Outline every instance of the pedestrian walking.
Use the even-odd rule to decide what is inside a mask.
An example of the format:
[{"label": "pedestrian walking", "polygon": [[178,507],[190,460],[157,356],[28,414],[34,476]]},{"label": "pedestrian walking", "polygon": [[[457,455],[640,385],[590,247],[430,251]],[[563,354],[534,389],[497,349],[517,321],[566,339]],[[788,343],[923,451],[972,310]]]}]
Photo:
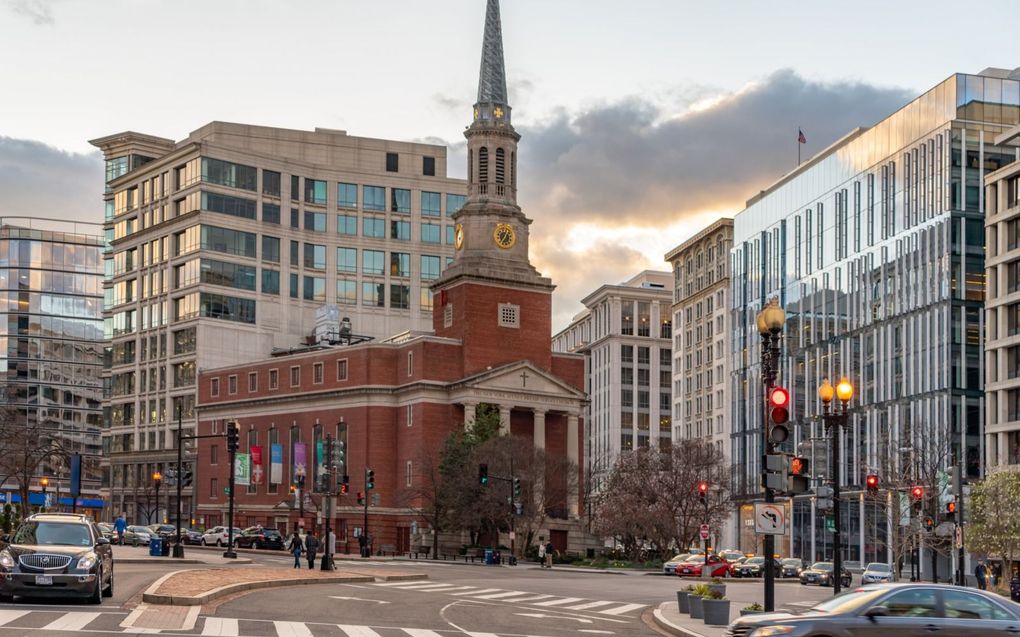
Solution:
[{"label": "pedestrian walking", "polygon": [[1010,595],[1013,602],[1020,602],[1020,570],[1015,565],[1012,569],[1012,576],[1010,582]]},{"label": "pedestrian walking", "polygon": [[991,586],[994,590],[998,585],[1002,578],[1002,562],[994,562],[991,567]]},{"label": "pedestrian walking", "polygon": [[546,567],[551,569],[553,565],[553,554],[555,553],[555,549],[553,545],[550,540],[545,546],[545,563]]},{"label": "pedestrian walking", "polygon": [[288,541],[286,546],[287,550],[291,552],[294,558],[294,564],[293,568],[297,569],[301,569],[301,556],[303,549],[303,543],[299,534],[296,530]]},{"label": "pedestrian walking", "polygon": [[308,563],[309,570],[313,570],[317,552],[319,545],[319,541],[311,531],[306,535],[305,542],[305,547]]},{"label": "pedestrian walking", "polygon": [[539,538],[538,553],[538,557],[540,564],[540,568],[545,568],[545,563],[546,549],[544,536]]},{"label": "pedestrian walking", "polygon": [[987,570],[983,560],[980,560],[975,568],[975,575],[977,580],[978,588],[981,590],[986,590],[986,582]]},{"label": "pedestrian walking", "polygon": [[124,536],[127,526],[127,525],[124,513],[121,513],[115,522],[115,528],[118,538],[118,544],[123,546],[124,540]]}]

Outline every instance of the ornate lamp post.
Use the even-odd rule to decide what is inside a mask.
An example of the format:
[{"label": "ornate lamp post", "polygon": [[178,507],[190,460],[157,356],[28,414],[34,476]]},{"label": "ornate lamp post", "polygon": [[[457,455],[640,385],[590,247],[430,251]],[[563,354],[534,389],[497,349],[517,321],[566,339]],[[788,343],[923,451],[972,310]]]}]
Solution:
[{"label": "ornate lamp post", "polygon": [[[834,570],[833,592],[839,594],[841,587],[842,563],[840,476],[839,474],[841,466],[839,432],[847,427],[848,419],[847,406],[854,393],[854,388],[846,377],[842,377],[835,388],[826,377],[817,391],[823,405],[823,421],[829,431],[831,447],[831,457],[830,476],[833,492],[833,520],[834,524],[833,539],[834,555],[833,562]],[[834,396],[839,399],[841,407],[838,413],[831,409]]]},{"label": "ornate lamp post", "polygon": [[[767,457],[772,450],[768,429],[768,397],[770,392],[776,385],[780,363],[782,332],[786,320],[785,311],[779,306],[778,299],[774,297],[761,309],[756,318],[756,324],[761,337],[761,360],[763,389],[762,402],[762,454],[761,463],[762,483],[764,490],[764,502],[775,503],[775,492],[767,486]],[[764,587],[764,606],[767,613],[775,610],[775,573],[773,559],[775,553],[774,536],[766,534],[763,540],[763,551],[765,558],[763,579]]]},{"label": "ornate lamp post", "polygon": [[[155,471],[152,475],[153,485],[154,483],[155,499],[155,510],[157,518],[159,518],[159,491],[161,484],[162,479],[162,475],[159,471]],[[158,519],[157,524],[161,523],[161,519]],[[150,521],[151,524],[151,518]]]},{"label": "ornate lamp post", "polygon": [[40,478],[39,483],[40,484],[43,497],[43,502],[41,506],[41,511],[45,512],[46,506],[47,494],[47,490],[49,483],[48,477],[44,476]]}]

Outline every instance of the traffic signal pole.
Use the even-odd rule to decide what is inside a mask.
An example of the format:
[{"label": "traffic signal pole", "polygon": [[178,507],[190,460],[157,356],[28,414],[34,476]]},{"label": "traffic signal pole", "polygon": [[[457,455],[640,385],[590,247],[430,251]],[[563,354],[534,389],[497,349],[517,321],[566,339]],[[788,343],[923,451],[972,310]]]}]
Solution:
[{"label": "traffic signal pole", "polygon": [[365,471],[365,492],[364,499],[363,520],[362,535],[365,539],[364,546],[361,557],[365,558],[369,557],[371,553],[371,548],[369,544],[368,528],[369,508],[369,470],[366,466]]},{"label": "traffic signal pole", "polygon": [[235,494],[235,471],[236,455],[239,432],[239,424],[235,421],[227,421],[227,436],[229,457],[230,461],[229,466],[229,488],[228,511],[228,527],[227,550],[223,553],[223,557],[228,558],[236,558],[238,554],[234,551],[233,540],[234,516]]}]

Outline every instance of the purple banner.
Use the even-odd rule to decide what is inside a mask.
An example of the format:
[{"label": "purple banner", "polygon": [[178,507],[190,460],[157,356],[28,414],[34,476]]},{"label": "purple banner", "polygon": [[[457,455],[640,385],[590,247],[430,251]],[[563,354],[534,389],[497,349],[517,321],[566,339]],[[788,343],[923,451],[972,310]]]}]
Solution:
[{"label": "purple banner", "polygon": [[293,474],[295,478],[302,476],[308,476],[307,465],[307,447],[305,443],[294,443]]}]

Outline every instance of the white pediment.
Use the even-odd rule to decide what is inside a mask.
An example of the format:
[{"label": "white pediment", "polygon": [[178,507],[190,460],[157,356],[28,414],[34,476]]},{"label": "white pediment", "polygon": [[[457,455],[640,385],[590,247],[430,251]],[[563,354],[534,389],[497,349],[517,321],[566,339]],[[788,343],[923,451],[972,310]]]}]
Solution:
[{"label": "white pediment", "polygon": [[508,392],[574,398],[584,398],[583,392],[572,387],[560,379],[534,367],[528,363],[516,363],[480,374],[464,381],[464,385],[473,389],[491,392]]}]

